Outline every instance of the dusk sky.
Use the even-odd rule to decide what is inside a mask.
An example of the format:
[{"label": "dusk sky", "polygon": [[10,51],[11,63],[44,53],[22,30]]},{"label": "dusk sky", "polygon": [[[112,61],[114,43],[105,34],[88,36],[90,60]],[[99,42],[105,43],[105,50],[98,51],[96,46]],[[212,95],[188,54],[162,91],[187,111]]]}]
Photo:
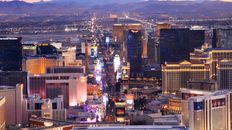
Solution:
[{"label": "dusk sky", "polygon": [[[40,0],[20,0],[23,1],[31,3],[36,2],[42,1]],[[14,1],[12,0],[0,0],[1,1]],[[50,1],[48,0],[42,0],[45,1]]]},{"label": "dusk sky", "polygon": [[[33,3],[33,2],[39,2],[39,1],[42,1],[42,0],[18,0],[18,1],[25,1],[25,2]],[[220,1],[227,1],[227,2],[232,2],[232,0],[220,0]],[[0,0],[0,1],[14,1],[14,0]],[[188,0],[176,0],[176,1],[188,1]],[[43,0],[43,1],[54,1],[54,0]],[[63,0],[63,1],[66,1],[66,0]],[[144,0],[145,2],[146,0]],[[197,2],[198,0],[196,0]],[[117,0],[114,1],[117,1]],[[162,0],[159,1],[162,1]],[[192,0],[189,0],[192,1]],[[199,0],[202,1],[202,0]],[[208,0],[211,1],[211,0]],[[88,0],[87,0],[88,1]],[[126,0],[125,0],[126,1]],[[171,0],[172,1],[172,0]],[[194,1],[194,0],[193,1]],[[204,0],[203,0],[204,1]]]}]

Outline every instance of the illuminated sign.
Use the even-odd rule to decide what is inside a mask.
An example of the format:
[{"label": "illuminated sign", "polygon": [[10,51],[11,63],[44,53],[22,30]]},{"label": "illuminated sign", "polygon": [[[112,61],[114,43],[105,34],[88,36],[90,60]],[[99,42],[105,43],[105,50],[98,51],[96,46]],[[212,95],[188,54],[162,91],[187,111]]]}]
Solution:
[{"label": "illuminated sign", "polygon": [[106,37],[105,42],[108,44],[110,42],[110,38],[108,37]]},{"label": "illuminated sign", "polygon": [[43,44],[38,44],[38,46],[48,46],[48,44],[46,43],[41,43]]},{"label": "illuminated sign", "polygon": [[126,100],[126,103],[129,105],[131,105],[135,102],[132,100]]},{"label": "illuminated sign", "polygon": [[115,121],[120,122],[125,122],[125,118],[119,117],[115,119],[117,120]]},{"label": "illuminated sign", "polygon": [[119,117],[124,117],[125,115],[125,108],[116,108],[116,116]]},{"label": "illuminated sign", "polygon": [[203,94],[189,93],[182,93],[182,99],[186,100],[191,97],[194,97],[203,95]]},{"label": "illuminated sign", "polygon": [[218,107],[225,106],[225,98],[220,98],[222,99],[218,99],[212,100],[212,106],[213,108]]},{"label": "illuminated sign", "polygon": [[131,30],[132,33],[138,33],[138,30]]},{"label": "illuminated sign", "polygon": [[91,45],[90,54],[91,57],[97,57],[97,49],[98,49],[97,45],[93,44],[95,45]]},{"label": "illuminated sign", "polygon": [[18,38],[0,38],[0,40],[18,40]]},{"label": "illuminated sign", "polygon": [[204,106],[204,102],[200,101],[202,102],[194,102],[194,110],[203,110]]},{"label": "illuminated sign", "polygon": [[115,102],[116,107],[125,107],[126,103],[124,102]]}]

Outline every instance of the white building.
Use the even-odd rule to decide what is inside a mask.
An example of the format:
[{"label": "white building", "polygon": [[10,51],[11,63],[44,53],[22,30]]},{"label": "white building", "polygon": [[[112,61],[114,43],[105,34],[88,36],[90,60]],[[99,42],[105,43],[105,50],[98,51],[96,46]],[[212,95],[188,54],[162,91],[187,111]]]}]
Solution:
[{"label": "white building", "polygon": [[[0,86],[0,96],[1,96],[5,97],[6,102],[5,103],[6,124],[7,125],[11,125],[22,124],[22,115],[23,93],[23,85],[21,84],[17,84],[15,88],[15,86]],[[1,116],[1,112],[0,114]]]},{"label": "white building", "polygon": [[46,73],[48,74],[34,75],[29,75],[29,80],[28,87],[29,95],[39,94],[42,98],[48,98],[52,99],[57,97],[59,95],[63,95],[64,97],[64,103],[66,108],[70,106],[75,106],[81,103],[84,103],[87,99],[87,78],[85,75],[78,73]]},{"label": "white building", "polygon": [[64,107],[64,100],[62,95],[60,95],[56,98],[52,99],[40,99],[42,98],[38,95],[34,95],[28,98],[29,99],[24,99],[23,119],[24,123],[28,123],[28,119],[33,116],[40,117],[48,119],[61,120],[66,120],[67,115],[67,111]]},{"label": "white building", "polygon": [[0,117],[0,130],[5,130],[6,128],[6,113],[5,115],[6,109],[5,104],[6,102],[6,98],[1,96],[0,96],[0,114],[1,112]]},{"label": "white building", "polygon": [[218,91],[211,95],[203,96],[191,97],[189,100],[189,126],[190,130],[231,130],[231,113],[230,115],[231,110],[231,106],[232,92],[228,91]]},{"label": "white building", "polygon": [[232,60],[222,60],[218,63],[217,68],[218,72],[217,70],[218,80],[217,80],[219,87],[219,89],[232,89]]}]

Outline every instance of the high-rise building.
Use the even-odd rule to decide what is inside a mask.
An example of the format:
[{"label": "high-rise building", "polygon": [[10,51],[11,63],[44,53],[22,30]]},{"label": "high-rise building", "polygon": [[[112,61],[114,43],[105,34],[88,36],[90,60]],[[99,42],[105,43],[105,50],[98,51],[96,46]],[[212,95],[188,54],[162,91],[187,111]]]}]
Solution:
[{"label": "high-rise building", "polygon": [[126,57],[127,60],[130,64],[130,73],[133,74],[137,74],[142,72],[142,32],[141,30],[137,30],[131,29],[126,32],[127,39],[126,43],[127,53]]},{"label": "high-rise building", "polygon": [[232,29],[214,29],[213,31],[212,46],[214,48],[232,48]]},{"label": "high-rise building", "polygon": [[147,58],[148,56],[148,35],[146,30],[143,31],[142,42],[142,58]]},{"label": "high-rise building", "polygon": [[211,65],[210,66],[210,78],[214,80],[217,80],[217,68],[219,61],[224,60],[232,60],[232,50],[230,49],[218,48],[214,48],[216,49],[209,49],[208,51],[208,55],[207,64]]},{"label": "high-rise building", "polygon": [[23,38],[0,38],[0,70],[5,71],[21,71],[22,69],[22,48],[21,39]]},{"label": "high-rise building", "polygon": [[148,38],[147,33],[143,28],[141,24],[114,24],[113,27],[113,42],[119,44],[120,48],[120,58],[123,64],[124,63],[129,62],[130,64],[130,72],[131,74],[135,74],[142,73],[142,58],[147,58],[148,56]]},{"label": "high-rise building", "polygon": [[122,44],[124,40],[124,38],[123,33],[125,29],[125,25],[121,24],[115,24],[114,23],[112,32],[113,38],[113,42],[117,44]]},{"label": "high-rise building", "polygon": [[[155,32],[155,34],[151,37],[155,36],[154,37],[152,40],[154,48],[154,51],[153,52],[155,57],[154,58],[155,63],[160,63],[160,41],[159,43],[160,39],[160,33],[161,29],[169,29],[171,28],[171,24],[167,23],[156,23]],[[151,49],[150,46],[149,49]]]},{"label": "high-rise building", "polygon": [[195,48],[193,52],[190,53],[190,61],[191,63],[202,64],[206,63],[206,62],[208,59],[208,52],[207,50],[209,49],[209,45],[205,43],[200,47],[202,48]]},{"label": "high-rise building", "polygon": [[[25,87],[21,84],[17,84],[15,88],[15,86],[0,86],[0,96],[6,97],[5,98],[6,102],[5,104],[6,124],[7,125],[13,125],[22,124],[22,117],[23,99],[23,87]],[[1,116],[2,112],[0,115]]]},{"label": "high-rise building", "polygon": [[179,63],[166,63],[163,65],[162,66],[162,89],[163,93],[175,93],[179,91],[181,87],[182,88],[187,88],[187,82],[191,80],[209,80],[209,65],[205,64],[193,64],[187,61],[183,61]]},{"label": "high-rise building", "polygon": [[6,111],[6,107],[5,106],[6,102],[6,98],[1,96],[0,97],[0,114],[1,112],[0,117],[0,130],[6,130],[6,113],[5,115]]},{"label": "high-rise building", "polygon": [[26,97],[28,95],[27,86],[27,72],[19,71],[2,71],[4,72],[0,72],[0,86],[16,86],[18,84],[23,84],[24,88],[23,86],[23,93]]},{"label": "high-rise building", "polygon": [[47,73],[86,73],[85,70],[85,66],[63,66],[65,67],[61,66],[58,66],[54,67],[47,67],[46,72]]},{"label": "high-rise building", "polygon": [[167,23],[157,23],[156,26],[155,31],[155,35],[156,37],[160,37],[160,30],[163,29],[170,29],[171,28],[171,24]]},{"label": "high-rise building", "polygon": [[218,80],[217,80],[219,85],[219,89],[232,89],[232,61],[226,60],[222,60],[218,63],[217,68],[217,70]]},{"label": "high-rise building", "polygon": [[154,35],[154,31],[153,33],[149,33],[148,38],[147,48],[147,52],[149,63],[155,63],[157,60],[157,54],[155,48],[156,50],[156,44],[157,46],[156,40]]},{"label": "high-rise building", "polygon": [[46,72],[46,68],[51,67],[59,66],[60,64],[60,60],[58,58],[54,57],[28,57],[28,58],[23,60],[23,70],[29,73],[34,74],[44,74]]},{"label": "high-rise building", "polygon": [[231,130],[231,105],[232,93],[228,91],[218,91],[211,95],[203,96],[191,97],[189,100],[189,126],[190,130]]},{"label": "high-rise building", "polygon": [[191,30],[186,28],[184,29],[161,29],[160,34],[160,41],[159,39],[160,45],[159,43],[160,51],[160,62],[162,65],[165,61],[170,62],[179,62],[185,60],[189,60],[189,53],[194,51],[193,50],[196,48],[200,48],[201,46],[204,42],[205,35],[205,31],[203,30]]},{"label": "high-rise building", "polygon": [[59,49],[58,52],[60,54],[62,61],[62,66],[67,66],[72,63],[74,63],[76,60],[76,47],[63,47]]},{"label": "high-rise building", "polygon": [[70,106],[75,106],[86,101],[87,99],[87,78],[83,74],[77,73],[49,73],[47,74],[39,74],[41,75],[34,74],[30,74],[29,77],[29,81],[28,86],[29,96],[34,94],[38,94],[43,98],[48,98],[52,99],[57,97],[59,95],[63,95],[64,97],[64,103],[66,108]]},{"label": "high-rise building", "polygon": [[57,49],[57,48],[52,45],[45,43],[41,44],[38,44],[36,48],[36,55],[40,56],[53,55],[57,55],[58,54]]},{"label": "high-rise building", "polygon": [[189,89],[199,90],[206,91],[215,91],[219,89],[218,86],[217,82],[212,80],[190,80],[189,82],[188,80],[187,87]]},{"label": "high-rise building", "polygon": [[223,48],[212,48],[210,49],[207,44],[203,44],[205,45],[202,45],[201,49],[195,49],[194,52],[190,53],[190,59],[191,63],[202,64],[207,63],[205,64],[209,64],[210,68],[210,79],[217,80],[217,73],[218,75],[217,67],[220,61],[223,60],[232,60],[232,50],[228,48],[229,49]]},{"label": "high-rise building", "polygon": [[40,99],[42,98],[38,95],[34,95],[26,99],[24,99],[23,120],[24,123],[28,123],[28,120],[33,116],[41,117],[43,118],[57,120],[66,120],[67,114],[67,112],[65,108],[64,107],[64,100],[62,95],[60,95],[57,97],[53,99]]},{"label": "high-rise building", "polygon": [[188,99],[192,97],[201,96],[209,95],[213,93],[212,91],[199,90],[192,88],[194,89],[191,89],[181,88],[179,93],[177,93],[178,97],[182,98],[181,99],[181,109],[182,123],[184,126],[189,127],[189,104],[188,106],[189,102]]},{"label": "high-rise building", "polygon": [[35,56],[36,54],[36,45],[34,44],[23,44],[22,47],[22,55],[25,56]]}]

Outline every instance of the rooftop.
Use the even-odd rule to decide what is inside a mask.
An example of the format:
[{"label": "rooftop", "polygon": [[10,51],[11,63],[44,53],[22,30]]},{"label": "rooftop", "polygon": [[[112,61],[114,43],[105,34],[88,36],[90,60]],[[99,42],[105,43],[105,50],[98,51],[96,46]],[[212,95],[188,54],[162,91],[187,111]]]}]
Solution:
[{"label": "rooftop", "polygon": [[[180,126],[166,126],[150,125],[140,125],[138,126],[132,125],[128,126],[110,126],[94,127],[89,127],[86,129],[93,130],[145,130],[149,129],[154,130],[188,130],[184,127]],[[77,130],[78,128],[76,129],[75,127],[74,130]]]},{"label": "rooftop", "polygon": [[0,86],[0,90],[15,89],[17,87],[13,86]]}]

